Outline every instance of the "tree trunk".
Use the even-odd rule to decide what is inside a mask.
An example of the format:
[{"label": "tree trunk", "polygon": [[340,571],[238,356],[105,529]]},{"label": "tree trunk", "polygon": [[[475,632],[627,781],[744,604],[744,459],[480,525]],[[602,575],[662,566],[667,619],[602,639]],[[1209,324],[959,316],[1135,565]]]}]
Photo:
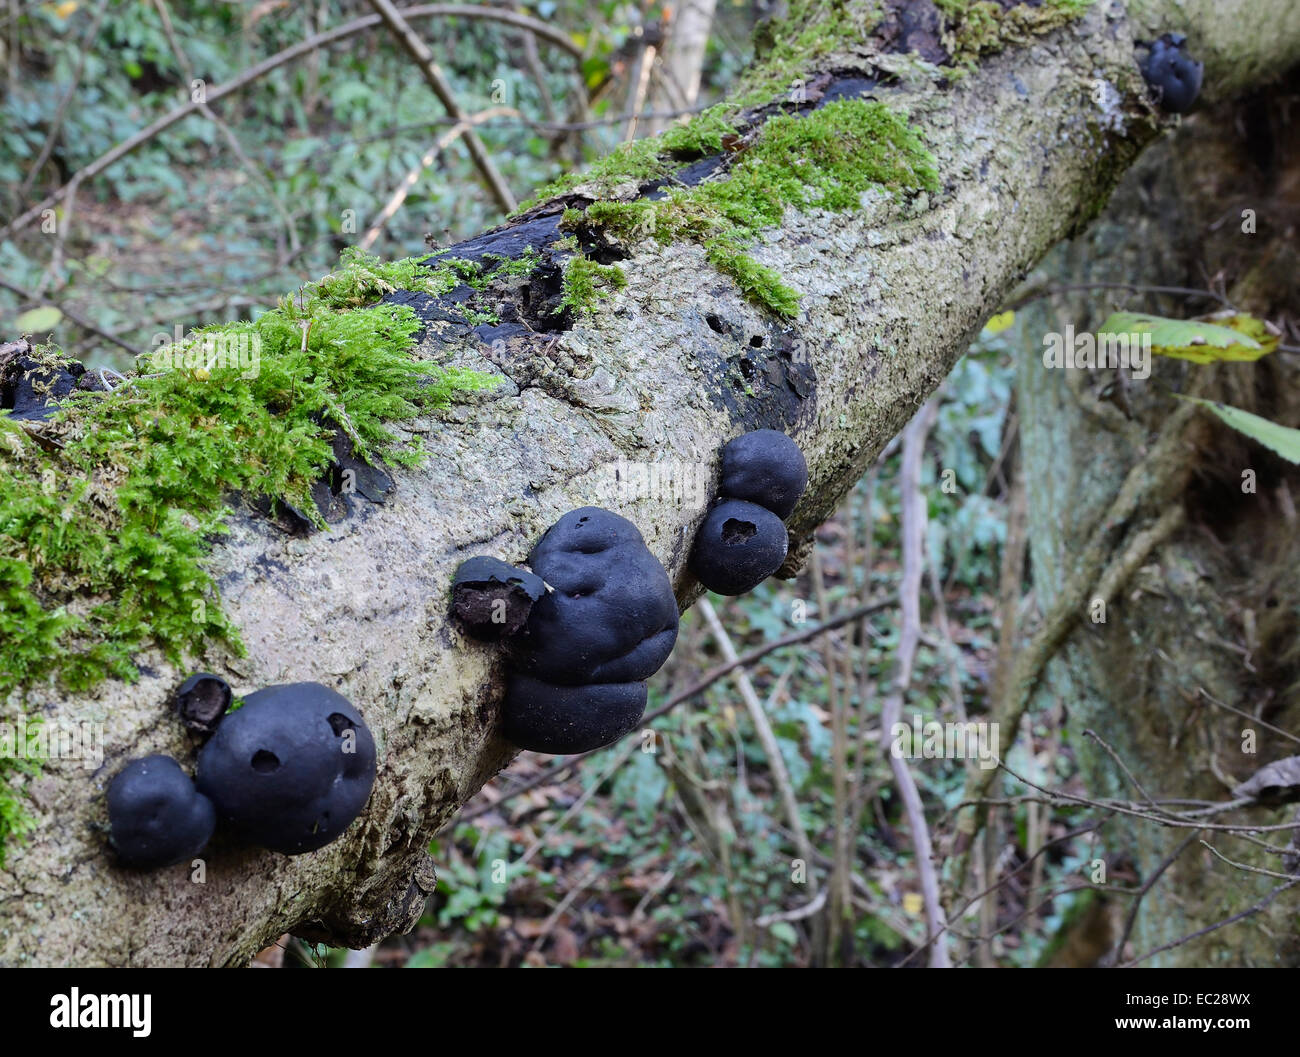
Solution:
[{"label": "tree trunk", "polygon": [[[703,65],[716,7],[716,0],[680,0],[670,26],[670,33],[657,74],[651,109],[657,114],[689,109],[694,106],[698,97]],[[646,123],[647,135],[657,135],[673,119],[653,116]]]},{"label": "tree trunk", "polygon": [[[1234,787],[1267,762],[1296,754],[1296,744],[1266,727],[1300,728],[1295,662],[1299,555],[1293,498],[1300,486],[1297,469],[1206,416],[1190,423],[1171,496],[1153,496],[1116,546],[1117,551],[1171,505],[1185,509],[1187,526],[1154,552],[1099,624],[1085,618],[1047,671],[1037,704],[1065,703],[1089,795],[1141,800],[1139,793],[1105,749],[1076,735],[1096,730],[1153,797],[1228,800]],[[1285,90],[1203,112],[1142,158],[1087,236],[1052,252],[1040,273],[1060,285],[1108,282],[1204,288],[1208,276],[1223,276],[1232,303],[1265,319],[1293,318],[1300,296],[1295,235],[1300,219],[1300,163],[1292,114],[1298,100],[1294,77]],[[1073,391],[1065,372],[1044,370],[1037,341],[1019,358],[1019,402],[1029,501],[1033,579],[1041,608],[1049,608],[1072,569],[1084,531],[1107,508],[1132,465],[1148,455],[1175,405],[1164,386],[1220,400],[1292,427],[1300,426],[1300,378],[1293,358],[1279,353],[1258,362],[1201,366],[1161,359],[1148,382],[1131,381],[1127,401],[1134,418],[1096,399],[1111,371]],[[1254,906],[1285,881],[1229,866],[1195,841],[1174,855],[1191,831],[1120,817],[1102,829],[1094,854],[1113,871],[1133,870],[1139,883],[1154,877],[1167,857],[1173,861],[1141,906],[1127,952],[1114,952],[1115,961],[1138,957]],[[1143,965],[1295,966],[1300,958],[1296,889],[1290,889],[1244,921],[1173,948]],[[1022,314],[1026,335],[1095,328],[1114,307],[1124,306],[1184,318],[1219,308],[1213,301],[1093,289],[1064,292]],[[1282,856],[1219,831],[1197,834],[1229,858],[1258,869],[1286,872]],[[1295,820],[1293,809],[1253,806],[1206,822],[1278,825]],[[1258,836],[1282,848],[1293,834],[1281,831]],[[1256,227],[1244,232],[1243,209],[1256,213]]]},{"label": "tree trunk", "polygon": [[[213,654],[205,662],[242,692],[281,681],[318,680],[334,685],[361,709],[380,746],[379,774],[368,807],[343,839],[296,859],[216,843],[209,849],[205,884],[192,883],[184,867],[136,875],[114,867],[105,847],[103,789],[127,759],[158,751],[189,763],[193,753],[167,705],[183,676],[156,653],[141,658],[142,678],[70,697],[40,685],[9,701],[10,711],[104,724],[105,760],[94,773],[53,759],[28,790],[37,825],[28,845],[12,851],[0,898],[0,960],[7,964],[238,964],[286,930],[358,948],[414,923],[434,882],[426,849],[432,833],[512,755],[496,728],[502,669],[496,652],[465,641],[447,619],[448,583],[456,564],[477,552],[520,561],[544,529],[567,510],[594,500],[636,521],[687,605],[698,590],[684,565],[708,496],[610,496],[600,489],[617,459],[703,467],[715,474],[717,447],[741,431],[767,425],[789,431],[806,453],[812,478],[790,529],[804,540],[933,389],[1016,282],[1061,238],[1077,232],[1095,215],[1121,173],[1164,126],[1147,102],[1133,43],[1171,29],[1187,31],[1206,64],[1206,95],[1227,99],[1300,61],[1300,18],[1290,0],[1167,0],[1132,5],[1100,4],[1061,26],[1007,21],[1005,50],[980,52],[971,72],[950,82],[900,48],[923,49],[935,62],[937,42],[893,13],[875,30],[874,4],[802,3],[778,34],[766,68],[801,81],[790,105],[808,111],[838,91],[866,91],[909,118],[935,156],[941,188],[900,198],[872,191],[849,212],[790,208],[751,255],[803,295],[796,316],[785,322],[752,305],[695,243],[638,242],[620,264],[628,283],[564,330],[537,334],[521,328],[475,333],[432,312],[420,350],[501,375],[502,389],[444,419],[421,424],[428,457],[423,469],[402,472],[386,505],[306,538],[287,538],[251,512],[239,511],[209,560],[226,608],[249,650],[244,661]],[[559,206],[543,204],[506,230],[453,249],[454,257],[490,251],[511,255],[558,234]],[[1056,10],[1050,2],[1018,10],[1034,17]]]}]

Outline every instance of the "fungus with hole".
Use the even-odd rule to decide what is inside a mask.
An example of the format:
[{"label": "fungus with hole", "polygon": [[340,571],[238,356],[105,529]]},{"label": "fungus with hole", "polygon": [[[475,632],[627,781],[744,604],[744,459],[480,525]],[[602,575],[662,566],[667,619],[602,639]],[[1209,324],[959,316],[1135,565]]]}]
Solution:
[{"label": "fungus with hole", "polygon": [[788,535],[784,523],[771,511],[756,504],[734,499],[724,499],[711,509],[696,536],[691,558],[691,568],[704,587],[721,595],[739,595],[751,590],[778,570],[784,562],[788,547]]},{"label": "fungus with hole", "polygon": [[111,843],[122,865],[143,869],[161,868],[191,859],[206,846],[214,830],[216,815],[212,801],[196,789],[195,784],[174,759],[164,755],[152,755],[131,762],[110,781],[107,793]]},{"label": "fungus with hole", "polygon": [[244,840],[291,856],[314,850],[338,838],[361,811],[370,795],[376,772],[376,753],[373,738],[359,712],[341,694],[319,683],[305,682],[268,687],[247,696],[242,707],[227,717],[198,755],[197,788],[213,800],[219,820]]},{"label": "fungus with hole", "polygon": [[783,520],[793,512],[808,483],[808,467],[803,453],[791,438],[777,431],[762,429],[735,438],[723,447],[719,495],[696,536],[690,560],[691,569],[704,587],[721,595],[745,594],[781,568],[788,550],[789,539]]}]

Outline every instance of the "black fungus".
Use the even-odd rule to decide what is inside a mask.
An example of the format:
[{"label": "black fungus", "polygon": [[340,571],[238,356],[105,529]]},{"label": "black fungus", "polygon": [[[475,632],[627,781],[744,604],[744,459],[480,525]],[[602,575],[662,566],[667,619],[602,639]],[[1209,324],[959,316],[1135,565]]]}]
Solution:
[{"label": "black fungus", "polygon": [[173,758],[162,755],[152,755],[131,762],[113,778],[106,792],[110,826],[110,839],[120,861],[127,866],[145,869],[161,868],[191,859],[206,846],[214,830],[216,815],[212,801],[196,789],[194,783]]},{"label": "black fungus", "polygon": [[68,361],[59,366],[43,363],[33,358],[19,356],[6,369],[7,380],[0,380],[0,405],[11,409],[11,418],[37,421],[47,419],[58,409],[58,402],[67,397],[77,386],[78,380],[85,372],[84,366],[77,361]]},{"label": "black fungus", "polygon": [[178,690],[175,699],[175,708],[185,726],[191,730],[203,734],[211,734],[224,717],[232,701],[232,692],[229,684],[218,676],[208,673],[198,673],[188,678]]},{"label": "black fungus", "polygon": [[471,636],[482,641],[498,641],[504,637],[515,635],[525,624],[534,605],[545,593],[545,585],[540,577],[529,571],[488,556],[476,556],[465,561],[457,569],[452,582],[452,612]]},{"label": "black fungus", "polygon": [[529,555],[528,565],[551,589],[534,605],[521,634],[507,643],[515,669],[551,683],[569,685],[636,682],[646,679],[664,664],[676,640],[679,615],[671,582],[664,568],[646,546],[635,524],[603,508],[585,507],[566,513],[548,530]]},{"label": "black fungus", "polygon": [[[510,668],[503,708],[505,737],[519,747],[554,754],[584,752],[611,743],[637,726],[647,702],[646,680],[664,664],[677,638],[679,615],[672,583],[632,522],[603,508],[585,507],[567,513],[548,529],[527,557],[531,574],[493,558],[477,557],[460,565],[453,581],[452,612],[475,637],[499,639],[504,645]],[[494,602],[498,612],[515,613],[506,626],[495,629],[489,621]]]},{"label": "black fungus", "polygon": [[1171,113],[1185,113],[1191,108],[1199,94],[1203,78],[1204,64],[1194,60],[1188,51],[1186,39],[1182,34],[1166,33],[1149,45],[1148,55],[1139,63],[1144,78],[1155,93],[1157,101],[1162,108]]},{"label": "black fungus", "polygon": [[803,453],[792,439],[778,431],[763,428],[737,437],[723,447],[720,496],[748,501],[766,507],[783,520],[789,517],[807,485],[808,469]]},{"label": "black fungus", "polygon": [[376,745],[360,714],[343,696],[319,683],[305,682],[268,687],[249,695],[240,709],[228,715],[198,756],[197,787],[213,801],[219,819],[247,841],[289,855],[312,851],[336,839],[360,813],[370,794],[376,772]]},{"label": "black fungus", "polygon": [[724,499],[712,508],[696,536],[690,562],[691,568],[703,586],[722,595],[738,595],[748,592],[779,569],[785,560],[788,544],[787,528],[776,514],[764,507],[737,499]]},{"label": "black fungus", "polygon": [[556,685],[519,674],[510,677],[504,701],[504,735],[512,743],[522,748],[553,754],[569,754],[589,751],[611,743],[635,728],[644,712],[647,701],[647,686],[641,681],[571,686]]}]

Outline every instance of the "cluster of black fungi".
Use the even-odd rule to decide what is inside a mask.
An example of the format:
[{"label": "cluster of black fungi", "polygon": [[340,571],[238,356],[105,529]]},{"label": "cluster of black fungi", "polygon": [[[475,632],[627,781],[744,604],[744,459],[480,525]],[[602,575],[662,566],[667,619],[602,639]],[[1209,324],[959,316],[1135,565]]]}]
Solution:
[{"label": "cluster of black fungi", "polygon": [[[638,725],[647,704],[646,680],[665,663],[676,641],[679,613],[671,581],[633,523],[609,510],[586,506],[563,515],[530,551],[525,569],[482,555],[461,563],[452,582],[452,611],[470,636],[501,645],[509,667],[503,706],[504,736],[519,747],[552,754],[581,753],[615,742]],[[739,594],[751,589],[782,566],[788,546],[784,523],[807,484],[807,465],[795,442],[780,432],[761,430],[734,439],[723,448],[721,492],[697,536],[690,565],[703,586],[723,594]]]},{"label": "cluster of black fungi", "polygon": [[339,692],[309,681],[268,687],[248,695],[239,709],[228,711],[233,698],[228,683],[205,672],[188,678],[176,695],[175,707],[188,728],[208,738],[199,753],[193,781],[173,758],[157,754],[132,761],[110,783],[107,794],[111,841],[120,863],[149,870],[193,859],[208,844],[218,824],[242,841],[289,855],[314,851],[339,837],[365,806],[375,779],[376,753],[373,738],[359,712]]},{"label": "cluster of black fungi", "polygon": [[[671,580],[632,522],[608,510],[587,506],[565,514],[537,541],[523,569],[483,555],[460,565],[452,584],[452,611],[471,636],[503,646],[510,670],[503,706],[505,736],[519,747],[555,754],[584,752],[614,742],[638,725],[647,703],[646,681],[667,659],[677,638],[679,612]],[[176,694],[175,707],[185,725],[204,738],[193,780],[172,757],[156,755],[134,760],[112,779],[107,794],[111,843],[124,866],[158,868],[189,860],[204,849],[219,824],[239,840],[290,855],[314,851],[339,837],[364,807],[373,785],[377,763],[374,741],[359,712],[340,693],[315,682],[271,686],[250,694],[233,712],[230,685],[215,675],[201,673],[186,680]],[[703,586],[723,594],[743,594],[779,569],[788,546],[785,523],[808,482],[805,458],[791,439],[776,431],[762,430],[741,436],[723,447],[720,491],[695,540],[690,565]]]}]

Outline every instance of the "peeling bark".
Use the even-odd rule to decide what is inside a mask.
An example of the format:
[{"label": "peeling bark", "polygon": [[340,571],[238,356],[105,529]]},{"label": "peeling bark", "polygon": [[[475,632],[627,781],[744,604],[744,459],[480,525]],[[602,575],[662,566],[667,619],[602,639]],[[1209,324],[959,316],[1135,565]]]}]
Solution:
[{"label": "peeling bark", "polygon": [[1163,125],[1146,103],[1132,42],[1172,27],[1187,31],[1206,61],[1209,91],[1229,96],[1300,61],[1300,21],[1290,0],[1145,3],[1137,21],[1119,3],[1099,4],[1078,23],[989,58],[951,86],[906,56],[877,53],[873,41],[846,41],[814,69],[899,76],[872,95],[908,112],[936,157],[944,188],[903,201],[870,193],[855,214],[790,211],[752,255],[804,295],[798,320],[779,324],[746,302],[695,245],[642,246],[622,264],[629,283],[563,332],[480,335],[431,311],[420,350],[503,376],[502,388],[442,419],[418,423],[429,456],[423,470],[397,472],[389,499],[307,538],[287,538],[249,511],[238,512],[210,560],[226,606],[249,649],[246,659],[210,655],[203,664],[243,693],[271,683],[319,679],[348,696],[363,713],[380,749],[379,774],[368,808],[342,839],[311,855],[293,859],[216,842],[206,853],[206,884],[193,883],[184,867],[136,875],[113,866],[105,845],[103,789],[128,758],[158,751],[190,764],[196,747],[169,712],[169,697],[185,676],[156,656],[141,657],[143,678],[73,698],[35,687],[21,705],[47,718],[103,723],[106,756],[97,771],[54,760],[29,788],[38,826],[27,847],[15,849],[0,892],[0,960],[5,964],[239,964],[286,930],[356,948],[413,924],[434,881],[426,849],[433,833],[513,752],[496,733],[502,669],[495,650],[461,637],[446,618],[451,575],[463,557],[484,552],[516,563],[559,514],[587,502],[608,506],[636,522],[687,604],[697,590],[684,564],[708,498],[621,497],[604,489],[616,460],[674,462],[716,474],[716,451],[727,438],[758,425],[784,428],[800,442],[810,466],[809,491],[790,521],[796,540],[810,533],[939,382],[1010,288],[1061,238],[1084,228],[1119,176]]}]

